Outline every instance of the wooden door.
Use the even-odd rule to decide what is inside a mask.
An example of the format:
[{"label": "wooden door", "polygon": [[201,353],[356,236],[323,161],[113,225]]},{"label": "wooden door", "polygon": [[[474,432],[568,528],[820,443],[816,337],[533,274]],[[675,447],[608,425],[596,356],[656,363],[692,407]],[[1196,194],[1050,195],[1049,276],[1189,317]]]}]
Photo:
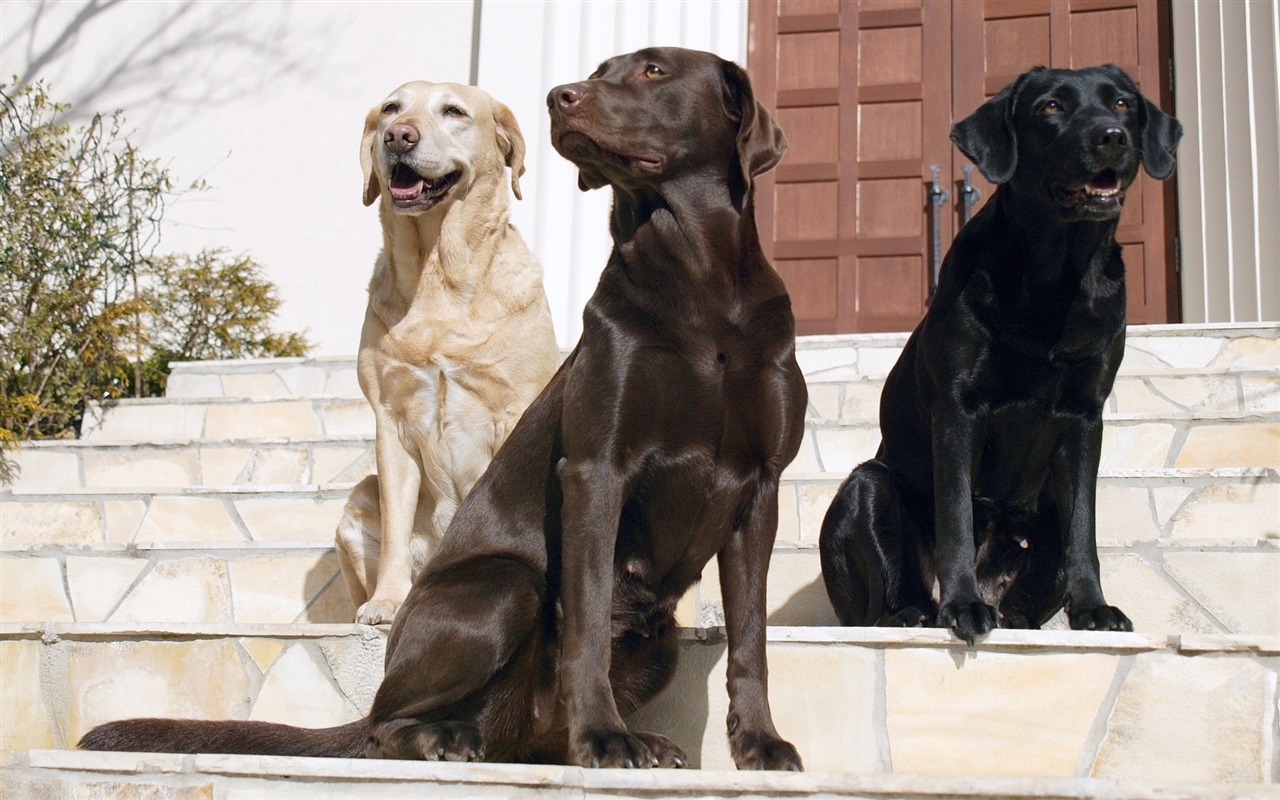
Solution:
[{"label": "wooden door", "polygon": [[839,0],[753,0],[750,9],[751,44],[749,63],[760,99],[773,108],[791,144],[781,165],[761,181],[757,189],[758,217],[765,246],[789,287],[800,333],[910,329],[920,317],[928,294],[927,269],[920,241],[927,234],[919,169],[927,151],[946,151],[949,144],[949,11],[946,4],[916,0],[843,1]]},{"label": "wooden door", "polygon": [[[759,98],[775,112],[791,144],[779,167],[760,181],[757,192],[759,226],[765,246],[790,290],[800,334],[912,329],[927,307],[934,230],[943,253],[961,222],[960,190],[966,160],[949,141],[949,127],[1032,65],[1075,67],[1111,61],[1127,69],[1164,108],[1169,108],[1167,91],[1167,2],[1131,0],[749,0],[749,63]],[[1149,322],[1176,320],[1177,295],[1171,255],[1174,223],[1171,187],[1143,175],[1128,198],[1119,234],[1129,269],[1130,321]],[[935,164],[950,199],[932,224],[928,196]],[[975,170],[971,173],[985,200],[992,190]]]}]

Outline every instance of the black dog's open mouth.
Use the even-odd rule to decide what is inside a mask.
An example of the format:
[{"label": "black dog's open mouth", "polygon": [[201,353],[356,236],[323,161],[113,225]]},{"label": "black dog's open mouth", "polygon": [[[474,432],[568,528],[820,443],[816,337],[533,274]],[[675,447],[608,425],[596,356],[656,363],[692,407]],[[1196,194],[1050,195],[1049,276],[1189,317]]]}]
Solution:
[{"label": "black dog's open mouth", "polygon": [[1124,197],[1125,190],[1117,173],[1111,169],[1105,169],[1091,177],[1082,184],[1075,187],[1055,186],[1053,190],[1055,200],[1065,207],[1085,210],[1104,211],[1113,208],[1118,209]]},{"label": "black dog's open mouth", "polygon": [[456,170],[438,178],[427,178],[420,175],[406,164],[400,163],[392,169],[388,186],[393,202],[397,208],[406,208],[425,211],[440,202],[461,178],[461,171]]}]

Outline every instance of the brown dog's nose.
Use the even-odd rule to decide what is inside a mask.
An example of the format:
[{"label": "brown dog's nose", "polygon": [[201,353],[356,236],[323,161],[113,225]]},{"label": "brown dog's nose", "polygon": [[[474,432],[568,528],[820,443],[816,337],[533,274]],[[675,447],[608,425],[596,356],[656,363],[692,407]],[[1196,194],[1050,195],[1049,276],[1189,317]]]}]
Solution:
[{"label": "brown dog's nose", "polygon": [[586,89],[580,84],[575,83],[561,86],[552,90],[551,96],[562,110],[570,110],[579,103],[586,95]]},{"label": "brown dog's nose", "polygon": [[385,146],[393,152],[402,153],[412,150],[420,140],[420,132],[411,125],[404,123],[398,123],[389,127],[386,131],[384,137]]}]

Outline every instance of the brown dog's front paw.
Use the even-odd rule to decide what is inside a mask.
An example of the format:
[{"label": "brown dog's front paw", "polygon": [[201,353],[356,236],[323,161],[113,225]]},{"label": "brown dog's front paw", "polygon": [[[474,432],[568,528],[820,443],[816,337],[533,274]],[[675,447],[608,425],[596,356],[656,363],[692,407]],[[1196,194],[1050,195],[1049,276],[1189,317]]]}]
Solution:
[{"label": "brown dog's front paw", "polygon": [[940,608],[937,618],[938,626],[950,628],[956,636],[972,646],[978,636],[984,636],[997,626],[998,618],[996,610],[982,601],[975,601],[967,603],[947,603]]},{"label": "brown dog's front paw", "polygon": [[635,732],[634,735],[642,740],[649,748],[658,761],[656,766],[662,768],[685,768],[689,766],[686,754],[680,746],[661,734],[645,732]]},{"label": "brown dog's front paw", "polygon": [[365,746],[365,757],[372,759],[418,759],[430,761],[444,761],[467,762],[485,760],[482,735],[476,726],[467,722],[447,721],[421,724],[413,720],[397,720],[393,722],[374,727]]},{"label": "brown dog's front paw", "polygon": [[1120,631],[1129,632],[1133,631],[1133,624],[1126,615],[1114,606],[1101,605],[1095,607],[1080,609],[1068,609],[1068,618],[1071,628],[1077,630]]},{"label": "brown dog's front paw", "polygon": [[[659,756],[645,740],[656,735],[651,734],[646,737],[635,735],[626,730],[603,730],[595,729],[584,733],[571,742],[571,761],[580,766],[598,768],[648,768],[660,766]],[[665,737],[659,737],[665,742]]]},{"label": "brown dog's front paw", "polygon": [[743,770],[766,770],[803,771],[802,761],[795,747],[790,743],[774,735],[755,733],[739,733],[730,735],[730,747],[737,768]]}]

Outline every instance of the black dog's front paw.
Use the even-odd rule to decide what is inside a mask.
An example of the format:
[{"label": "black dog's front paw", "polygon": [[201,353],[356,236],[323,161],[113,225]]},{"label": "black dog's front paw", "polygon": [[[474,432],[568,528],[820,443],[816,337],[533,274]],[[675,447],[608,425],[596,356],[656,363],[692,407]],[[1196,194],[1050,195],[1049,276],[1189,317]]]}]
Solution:
[{"label": "black dog's front paw", "polygon": [[940,608],[937,618],[938,626],[950,628],[956,636],[972,646],[978,636],[985,635],[997,626],[998,619],[996,610],[982,601],[976,601],[967,603],[947,603]]},{"label": "black dog's front paw", "polygon": [[[570,740],[570,759],[579,766],[598,768],[650,768],[662,765],[659,756],[645,739],[626,730],[594,729]],[[665,737],[657,737],[666,742]]]},{"label": "black dog's front paw", "polygon": [[755,733],[739,732],[730,735],[730,747],[737,768],[743,770],[762,770],[803,771],[802,762],[797,750],[792,744],[774,735]]},{"label": "black dog's front paw", "polygon": [[1093,607],[1078,609],[1068,609],[1068,618],[1071,628],[1075,630],[1120,631],[1129,632],[1133,631],[1133,624],[1126,615],[1114,606],[1101,605]]}]

